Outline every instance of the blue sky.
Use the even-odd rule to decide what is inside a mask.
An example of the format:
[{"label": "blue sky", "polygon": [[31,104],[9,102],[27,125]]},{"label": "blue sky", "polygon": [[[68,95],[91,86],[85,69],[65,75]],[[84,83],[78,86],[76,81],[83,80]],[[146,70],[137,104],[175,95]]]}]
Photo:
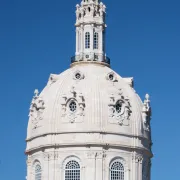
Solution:
[{"label": "blue sky", "polygon": [[[70,57],[74,55],[75,47],[75,30],[74,26],[75,18],[75,5],[81,0],[62,1],[64,0],[33,0],[29,1],[19,0],[0,0],[0,80],[1,84],[0,123],[1,130],[0,131],[0,179],[7,180],[21,180],[25,179],[26,173],[26,167],[24,151],[29,108],[35,87],[41,91],[46,84],[50,73],[60,73],[69,67],[70,63]],[[135,88],[142,98],[148,92],[151,96],[153,112],[152,126],[153,142],[154,142],[153,149],[154,154],[152,170],[152,180],[166,180],[179,179],[179,167],[180,157],[179,153],[180,143],[179,137],[180,133],[180,120],[178,115],[179,111],[180,89],[179,79],[180,75],[180,1],[176,0],[129,0],[119,1],[105,0],[103,1],[107,6],[107,53],[111,60],[111,67],[123,77],[129,76],[133,76],[135,80]]]}]

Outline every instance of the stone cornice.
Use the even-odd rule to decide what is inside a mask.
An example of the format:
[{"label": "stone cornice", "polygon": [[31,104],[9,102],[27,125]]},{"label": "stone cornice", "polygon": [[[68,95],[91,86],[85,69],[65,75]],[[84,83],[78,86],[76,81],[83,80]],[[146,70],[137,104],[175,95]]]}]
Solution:
[{"label": "stone cornice", "polygon": [[148,140],[150,139],[143,137],[145,136],[140,136],[140,135],[138,136],[126,133],[119,133],[108,131],[78,131],[80,132],[74,131],[64,132],[60,131],[62,132],[50,133],[48,133],[40,134],[36,136],[30,137],[32,138],[27,138],[26,141],[27,142],[31,141],[38,138],[50,135],[54,135],[65,134],[80,134],[84,133],[89,134],[93,133],[91,134],[97,133],[106,135],[110,134],[113,135],[117,135],[133,138],[140,138],[138,139],[149,141],[149,143],[153,143]]},{"label": "stone cornice", "polygon": [[75,144],[69,143],[64,143],[60,144],[50,144],[39,146],[35,148],[27,149],[25,153],[28,155],[29,154],[34,153],[32,152],[37,151],[50,148],[54,148],[58,149],[56,148],[77,147],[102,147],[106,149],[110,148],[125,149],[127,151],[138,151],[143,152],[148,155],[151,159],[153,156],[153,154],[147,149],[135,146],[128,146],[121,144],[115,144],[111,143],[113,144],[101,143],[73,143]]}]

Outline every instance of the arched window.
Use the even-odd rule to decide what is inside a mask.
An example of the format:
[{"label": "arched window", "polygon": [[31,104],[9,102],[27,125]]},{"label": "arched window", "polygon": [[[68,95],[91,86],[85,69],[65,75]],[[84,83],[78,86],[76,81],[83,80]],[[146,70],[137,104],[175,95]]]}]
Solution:
[{"label": "arched window", "polygon": [[110,167],[110,180],[124,180],[124,167],[122,163],[119,161],[117,160],[113,162]]},{"label": "arched window", "polygon": [[35,167],[35,180],[41,180],[41,171],[42,173],[41,167],[38,163]]},{"label": "arched window", "polygon": [[85,34],[85,48],[88,49],[90,48],[90,34],[91,33],[87,32]]},{"label": "arched window", "polygon": [[73,160],[72,160],[68,162],[65,167],[65,180],[80,180],[80,167],[79,163]]},{"label": "arched window", "polygon": [[99,37],[97,32],[95,32],[94,35],[94,49],[98,49],[98,45]]}]

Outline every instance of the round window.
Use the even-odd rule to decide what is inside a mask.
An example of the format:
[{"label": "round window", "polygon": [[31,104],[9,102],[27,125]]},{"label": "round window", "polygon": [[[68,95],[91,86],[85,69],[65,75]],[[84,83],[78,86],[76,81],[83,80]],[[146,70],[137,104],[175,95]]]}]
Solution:
[{"label": "round window", "polygon": [[109,74],[109,80],[113,81],[114,79],[114,75],[113,74]]},{"label": "round window", "polygon": [[81,74],[80,73],[76,73],[75,75],[76,79],[79,79],[77,80],[81,79]]},{"label": "round window", "polygon": [[122,105],[119,101],[116,105],[116,111],[117,113],[121,113],[122,107]]},{"label": "round window", "polygon": [[69,105],[69,108],[71,112],[75,112],[77,108],[76,102],[72,101]]}]

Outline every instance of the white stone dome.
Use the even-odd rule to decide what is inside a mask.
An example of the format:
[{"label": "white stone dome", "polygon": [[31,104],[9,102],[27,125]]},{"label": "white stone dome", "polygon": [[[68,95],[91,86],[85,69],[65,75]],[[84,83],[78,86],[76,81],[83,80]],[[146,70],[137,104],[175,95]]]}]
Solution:
[{"label": "white stone dome", "polygon": [[61,146],[66,145],[86,145],[101,144],[106,145],[128,147],[130,148],[134,146],[134,141],[130,141],[135,138],[139,139],[136,144],[137,148],[147,149],[148,152],[150,147],[149,136],[149,132],[145,130],[142,113],[143,108],[143,104],[139,97],[136,93],[132,86],[131,78],[123,78],[107,66],[96,63],[78,63],[59,75],[51,75],[47,85],[42,92],[38,96],[37,91],[33,100],[30,113],[30,118],[28,127],[27,144],[27,152],[37,148],[57,145]]}]

